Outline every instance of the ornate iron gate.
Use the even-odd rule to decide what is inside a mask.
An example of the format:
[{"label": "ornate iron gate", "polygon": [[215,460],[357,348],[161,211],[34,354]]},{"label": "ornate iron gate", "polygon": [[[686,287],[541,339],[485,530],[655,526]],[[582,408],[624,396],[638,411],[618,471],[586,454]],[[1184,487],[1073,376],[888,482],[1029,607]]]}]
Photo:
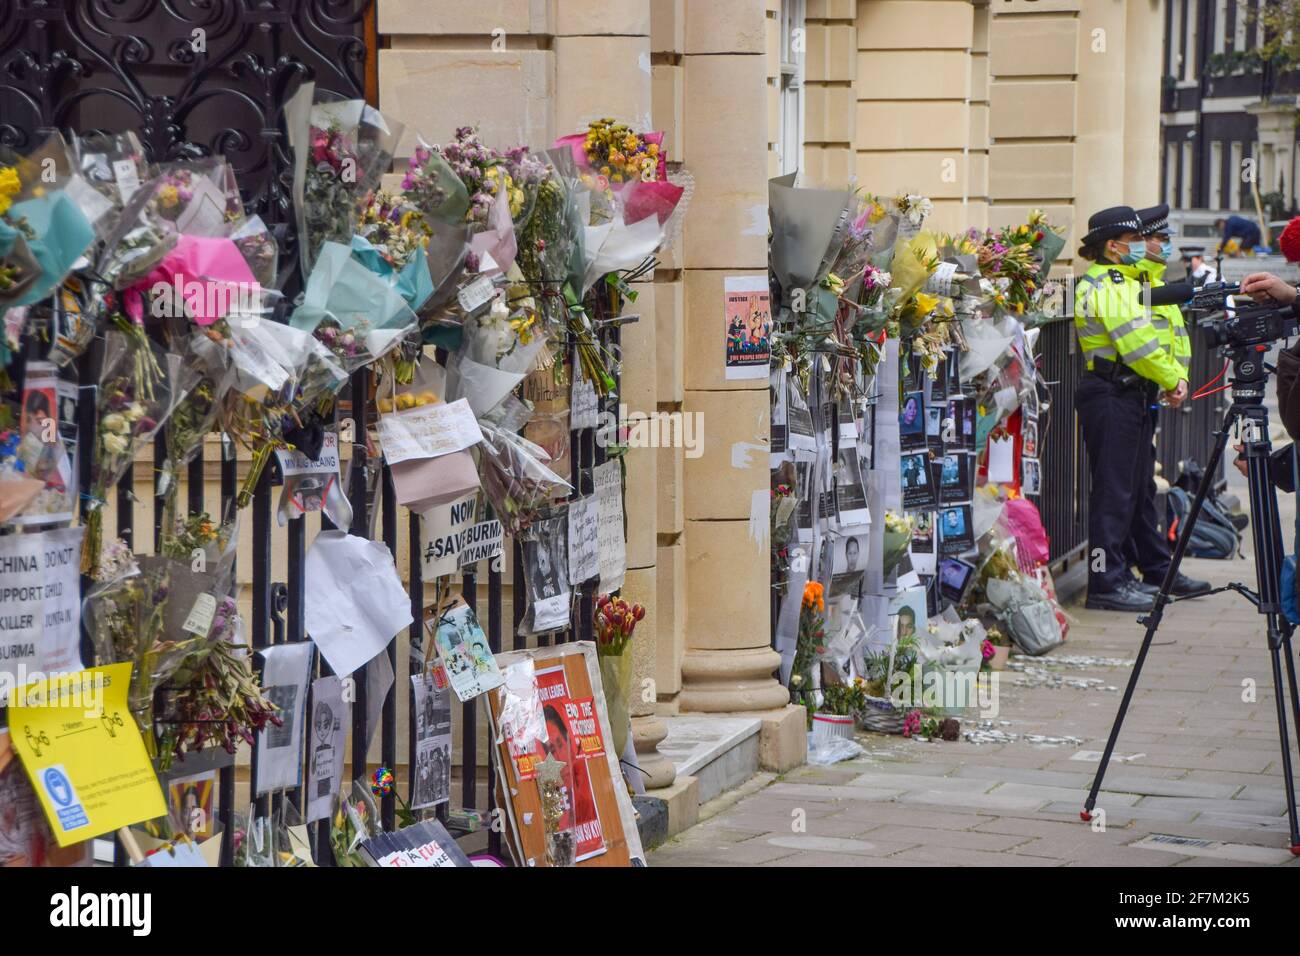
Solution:
[{"label": "ornate iron gate", "polygon": [[[236,169],[246,207],[271,226],[280,245],[288,294],[300,287],[291,202],[291,158],[282,121],[283,105],[305,79],[343,97],[376,99],[374,0],[0,0],[0,142],[22,151],[55,130],[136,132],[154,162],[223,153]],[[281,479],[274,464],[263,472],[243,520],[252,522],[253,554],[239,553],[238,562],[252,560],[250,639],[254,648],[304,640],[303,576],[308,531],[305,516],[290,521],[282,533],[272,521],[272,489]],[[375,530],[397,556],[400,514],[391,475],[380,459],[369,460],[365,443],[370,372],[358,371],[340,398],[338,416],[352,416],[355,434],[348,485],[355,513],[351,533],[371,538]],[[476,705],[462,705],[459,720],[462,749],[459,807],[492,814],[494,776],[488,752],[479,753]],[[492,651],[503,650],[503,561],[464,572],[462,590],[467,603],[480,609]],[[396,765],[399,686],[413,704],[394,638],[386,652],[396,679],[382,703],[379,730],[381,763]],[[574,495],[592,493],[592,468],[606,457],[591,428],[569,435]],[[356,674],[350,777],[368,772],[365,670]],[[421,579],[419,518],[408,515],[412,638],[422,626],[425,584]],[[218,771],[223,864],[233,859],[235,769]],[[537,642],[591,639],[595,584],[579,592],[570,629]],[[220,493],[223,512],[239,491],[238,461],[233,444],[226,440],[220,456]],[[133,470],[117,486],[116,531],[133,546]],[[526,646],[517,632],[526,604],[518,541],[513,543],[512,649]],[[202,452],[189,468],[186,501],[190,512],[205,511],[205,459]],[[94,387],[102,357],[102,340],[80,359],[77,372],[82,389]],[[319,864],[332,865],[328,825],[314,824],[313,847]],[[81,402],[80,447],[91,449],[95,431],[93,402]],[[262,814],[287,800],[302,808],[302,789],[259,799]],[[620,338],[616,322],[600,326],[600,343],[617,353]],[[380,802],[383,828],[394,828],[396,801],[391,793]],[[286,557],[285,582],[273,581],[272,562],[279,542]],[[82,491],[89,487],[90,454],[81,455]],[[500,834],[494,830],[487,835],[489,850],[500,852]],[[160,497],[154,508],[155,540],[163,517]],[[415,720],[412,715],[408,745],[414,753]],[[486,585],[486,615],[479,599],[481,582]],[[330,673],[317,654],[317,674]],[[617,396],[610,396],[603,408],[617,408]],[[115,862],[126,864],[119,846]]]}]

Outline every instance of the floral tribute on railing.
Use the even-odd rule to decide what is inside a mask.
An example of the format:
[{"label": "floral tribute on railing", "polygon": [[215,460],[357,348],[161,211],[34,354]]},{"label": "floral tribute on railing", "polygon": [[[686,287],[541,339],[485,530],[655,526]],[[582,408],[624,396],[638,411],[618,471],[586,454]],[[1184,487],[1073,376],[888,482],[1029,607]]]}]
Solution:
[{"label": "floral tribute on railing", "polygon": [[[618,406],[617,328],[659,249],[677,235],[692,187],[689,174],[670,163],[663,135],[604,120],[543,150],[489,144],[470,126],[440,145],[408,137],[403,125],[360,101],[318,97],[308,83],[286,105],[301,291],[286,290],[277,233],[244,209],[233,168],[220,157],[154,165],[133,135],[52,136],[27,156],[0,154],[0,566],[2,572],[0,694],[15,733],[0,732],[0,817],[21,821],[17,838],[0,840],[0,862],[85,860],[93,838],[112,833],[138,865],[164,853],[172,865],[460,865],[467,863],[434,813],[450,801],[451,699],[491,698],[502,760],[523,760],[522,785],[499,797],[512,813],[508,847],[522,864],[539,795],[531,754],[545,752],[564,799],[547,813],[548,838],[563,828],[574,852],[545,859],[629,861],[642,855],[620,763],[627,700],[604,700],[594,644],[560,670],[490,650],[474,606],[459,597],[457,581],[483,560],[499,572],[508,534],[518,541],[527,606],[520,634],[549,636],[572,628],[581,602],[596,613],[603,654],[625,645],[645,611],[615,597],[624,577],[624,464],[615,434],[599,434],[595,463],[569,444],[569,432],[597,427],[601,408]],[[253,626],[234,571],[244,507],[278,483],[280,525],[320,511],[331,529],[307,538],[303,603],[306,641],[250,648]],[[380,788],[344,779],[354,686],[403,629],[414,625],[416,752]],[[355,501],[375,514],[381,464],[389,468],[397,502],[420,516],[419,578],[437,597],[419,624],[389,548],[354,529]],[[223,461],[244,448],[237,491],[216,516],[193,511],[186,478],[208,442],[220,437]],[[293,815],[214,806],[215,773],[252,753],[251,796],[302,789]],[[152,555],[113,535],[112,508],[128,509],[150,451],[160,523]],[[397,832],[383,833],[374,800],[395,797],[406,786]],[[325,829],[326,860],[301,843],[299,824]]]},{"label": "floral tribute on railing", "polygon": [[1033,351],[1040,325],[1057,317],[1045,280],[1065,241],[1039,211],[1005,227],[946,234],[925,228],[934,208],[927,198],[910,194],[886,199],[848,191],[798,189],[787,177],[770,185],[772,340],[772,585],[777,595],[776,641],[792,700],[809,708],[811,760],[830,763],[860,753],[853,729],[955,740],[959,717],[989,716],[988,671],[1005,665],[1007,636],[1023,653],[1041,654],[1064,640],[1067,622],[1055,599],[1046,534],[1034,501],[1044,490],[1040,450],[1054,396],[1038,372]]}]

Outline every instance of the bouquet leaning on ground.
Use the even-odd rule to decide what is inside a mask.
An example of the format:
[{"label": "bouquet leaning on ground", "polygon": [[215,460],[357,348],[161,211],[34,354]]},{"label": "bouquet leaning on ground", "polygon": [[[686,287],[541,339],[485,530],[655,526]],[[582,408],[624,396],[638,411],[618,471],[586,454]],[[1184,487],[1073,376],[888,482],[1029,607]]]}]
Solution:
[{"label": "bouquet leaning on ground", "polygon": [[594,619],[594,628],[603,688],[610,725],[609,730],[615,753],[621,755],[625,748],[630,727],[629,697],[632,680],[632,654],[626,653],[632,639],[637,623],[644,619],[646,612],[644,606],[605,594],[597,600]]}]

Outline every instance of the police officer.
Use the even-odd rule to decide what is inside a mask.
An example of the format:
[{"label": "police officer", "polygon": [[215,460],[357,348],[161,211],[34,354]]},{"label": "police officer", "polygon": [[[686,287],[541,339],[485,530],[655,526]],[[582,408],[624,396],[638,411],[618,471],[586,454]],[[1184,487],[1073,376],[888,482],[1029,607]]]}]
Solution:
[{"label": "police officer", "polygon": [[[1187,398],[1187,372],[1160,335],[1142,301],[1144,274],[1139,267],[1148,254],[1143,223],[1133,208],[1119,205],[1093,214],[1078,255],[1094,263],[1076,284],[1075,325],[1087,369],[1074,396],[1090,464],[1089,583],[1086,607],[1136,612],[1151,609],[1156,591],[1170,565],[1170,552],[1157,524],[1154,476],[1155,451],[1153,441],[1157,399],[1162,393],[1170,406],[1177,407]],[[1187,597],[1210,590],[1208,584],[1178,574],[1171,593]],[[1129,568],[1130,555],[1142,572],[1143,581],[1136,580]]]},{"label": "police officer", "polygon": [[[1137,267],[1152,287],[1164,286],[1164,276],[1173,253],[1172,230],[1168,222],[1169,204],[1162,204],[1136,211],[1142,225],[1141,234],[1146,242],[1146,255]],[[1187,381],[1191,360],[1191,341],[1180,307],[1171,304],[1151,307],[1151,323],[1163,346],[1182,366],[1182,379]]]},{"label": "police officer", "polygon": [[1188,278],[1194,287],[1199,288],[1207,284],[1219,281],[1218,272],[1206,262],[1204,255],[1205,251],[1203,246],[1182,246],[1181,253],[1187,263]]}]

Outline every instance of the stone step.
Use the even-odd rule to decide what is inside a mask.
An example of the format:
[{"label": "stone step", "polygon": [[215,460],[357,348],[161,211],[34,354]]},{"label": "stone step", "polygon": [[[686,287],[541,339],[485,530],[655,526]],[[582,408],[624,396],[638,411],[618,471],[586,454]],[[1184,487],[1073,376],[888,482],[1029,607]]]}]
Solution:
[{"label": "stone step", "polygon": [[689,714],[663,718],[669,733],[658,745],[658,752],[673,762],[678,776],[689,776],[698,779],[698,802],[702,804],[743,783],[759,770],[759,739],[763,721],[757,718],[700,714]]}]

